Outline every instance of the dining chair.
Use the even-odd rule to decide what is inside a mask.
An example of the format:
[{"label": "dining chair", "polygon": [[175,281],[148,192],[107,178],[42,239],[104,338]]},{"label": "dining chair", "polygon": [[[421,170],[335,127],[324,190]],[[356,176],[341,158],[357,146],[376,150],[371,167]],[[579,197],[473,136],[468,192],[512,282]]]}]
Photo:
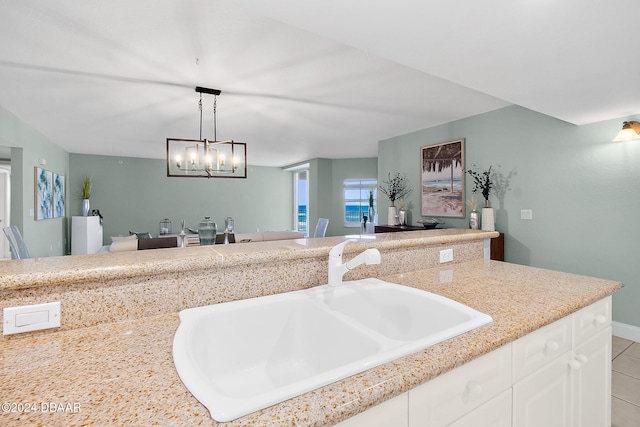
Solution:
[{"label": "dining chair", "polygon": [[320,237],[325,237],[325,234],[328,226],[329,220],[328,218],[319,218],[316,227],[313,238]]},{"label": "dining chair", "polygon": [[10,248],[14,259],[26,259],[30,257],[28,250],[20,232],[17,226],[10,226],[8,227],[4,227],[3,231],[9,242]]}]

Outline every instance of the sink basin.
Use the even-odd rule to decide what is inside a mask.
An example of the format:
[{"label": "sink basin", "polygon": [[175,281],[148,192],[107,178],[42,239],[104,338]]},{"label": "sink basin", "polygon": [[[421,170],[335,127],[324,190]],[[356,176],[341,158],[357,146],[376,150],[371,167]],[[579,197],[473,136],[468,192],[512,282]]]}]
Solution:
[{"label": "sink basin", "polygon": [[425,347],[458,334],[450,335],[458,327],[466,328],[467,322],[474,320],[477,313],[450,299],[418,289],[399,285],[383,284],[378,279],[365,279],[351,286],[340,288],[333,296],[330,290],[320,289],[318,293],[325,295],[325,302],[328,307],[351,318],[360,324],[388,338],[401,341],[427,340]]},{"label": "sink basin", "polygon": [[205,406],[215,420],[225,422],[239,417],[422,349],[491,322],[489,316],[446,298],[424,291],[375,279],[346,282],[340,287],[320,286],[311,289],[184,310],[180,312],[180,324],[174,337],[173,350],[174,363],[181,379],[190,392]]}]

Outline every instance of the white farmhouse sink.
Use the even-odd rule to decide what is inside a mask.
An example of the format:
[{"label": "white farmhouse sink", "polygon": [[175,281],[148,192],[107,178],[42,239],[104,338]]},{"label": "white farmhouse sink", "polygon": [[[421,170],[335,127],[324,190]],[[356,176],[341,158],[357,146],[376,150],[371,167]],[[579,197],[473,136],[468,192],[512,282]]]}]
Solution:
[{"label": "white farmhouse sink", "polygon": [[321,286],[305,290],[184,310],[180,312],[180,324],[174,337],[173,350],[174,363],[181,379],[190,392],[208,409],[215,420],[225,422],[417,351],[491,322],[489,316],[446,298],[428,292],[375,279],[346,282],[340,287]]}]

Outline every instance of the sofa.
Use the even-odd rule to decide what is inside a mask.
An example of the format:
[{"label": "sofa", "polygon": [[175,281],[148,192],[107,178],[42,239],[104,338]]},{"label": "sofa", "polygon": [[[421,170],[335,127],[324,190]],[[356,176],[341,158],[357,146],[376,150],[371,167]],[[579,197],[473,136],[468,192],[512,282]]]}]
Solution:
[{"label": "sofa", "polygon": [[235,239],[236,243],[258,242],[263,241],[286,240],[295,239],[299,239],[304,238],[304,234],[299,232],[293,231],[267,231],[269,232],[255,233],[244,233],[236,234]]},{"label": "sofa", "polygon": [[[154,238],[139,238],[135,233],[134,235],[123,237],[117,236],[112,238],[112,244],[107,247],[109,252],[114,252],[153,249],[175,247],[179,244],[176,235]],[[229,243],[245,243],[269,241],[297,239],[304,238],[302,233],[294,231],[269,231],[260,233],[249,233],[231,234],[229,237]],[[199,245],[197,234],[187,234],[187,246],[193,246]],[[216,240],[216,244],[220,244],[224,242],[224,234],[218,233]]]}]

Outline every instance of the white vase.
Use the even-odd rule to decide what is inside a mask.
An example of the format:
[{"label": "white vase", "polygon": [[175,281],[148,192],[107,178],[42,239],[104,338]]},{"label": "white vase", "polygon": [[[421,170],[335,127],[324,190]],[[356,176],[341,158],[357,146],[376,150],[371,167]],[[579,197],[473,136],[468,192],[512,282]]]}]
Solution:
[{"label": "white vase", "polygon": [[90,204],[89,199],[83,199],[82,208],[82,215],[86,217],[87,216],[89,216],[90,206]]},{"label": "white vase", "polygon": [[482,224],[481,229],[484,231],[495,231],[494,209],[491,207],[482,207]]},{"label": "white vase", "polygon": [[388,209],[388,225],[395,226],[396,224],[396,207],[394,206],[390,206]]}]

